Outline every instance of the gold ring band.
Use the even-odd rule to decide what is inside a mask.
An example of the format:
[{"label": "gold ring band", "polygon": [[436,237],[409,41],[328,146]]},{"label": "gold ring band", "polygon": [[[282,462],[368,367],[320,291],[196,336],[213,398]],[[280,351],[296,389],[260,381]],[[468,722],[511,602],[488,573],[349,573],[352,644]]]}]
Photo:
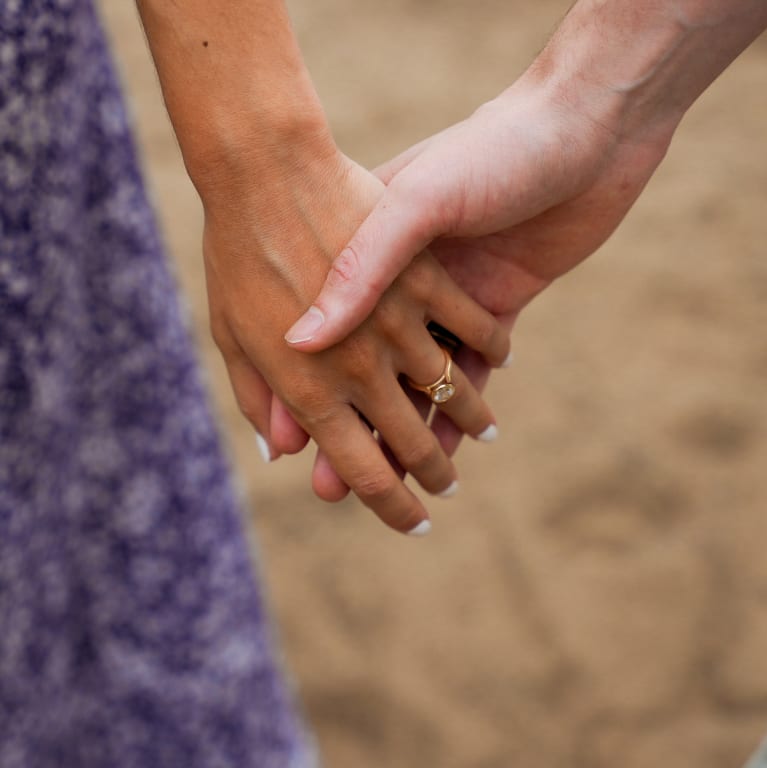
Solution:
[{"label": "gold ring band", "polygon": [[452,357],[447,349],[440,347],[444,356],[445,366],[442,374],[434,383],[427,385],[419,385],[408,378],[408,382],[413,389],[426,393],[434,405],[441,405],[447,402],[455,395],[456,389],[451,377],[452,361]]}]

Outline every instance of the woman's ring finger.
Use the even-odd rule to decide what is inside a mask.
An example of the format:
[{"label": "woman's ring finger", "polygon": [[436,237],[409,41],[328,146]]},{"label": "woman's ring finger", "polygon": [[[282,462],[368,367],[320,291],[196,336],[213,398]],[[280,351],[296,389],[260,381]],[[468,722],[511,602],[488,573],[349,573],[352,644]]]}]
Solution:
[{"label": "woman's ring finger", "polygon": [[433,404],[440,405],[447,403],[456,393],[456,387],[451,377],[452,365],[452,357],[449,351],[443,347],[440,347],[444,358],[444,368],[440,377],[430,384],[425,385],[419,384],[408,378],[409,385],[414,389],[425,393],[430,399]]}]

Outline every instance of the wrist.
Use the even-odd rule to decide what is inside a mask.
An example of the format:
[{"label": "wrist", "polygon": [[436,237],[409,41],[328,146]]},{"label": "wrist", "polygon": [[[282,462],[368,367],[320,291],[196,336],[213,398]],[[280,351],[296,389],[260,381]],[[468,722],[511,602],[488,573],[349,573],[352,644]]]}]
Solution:
[{"label": "wrist", "polygon": [[562,23],[548,45],[526,73],[526,77],[548,89],[552,97],[614,133],[618,140],[627,143],[667,145],[683,116],[696,99],[767,24],[767,5],[761,0],[671,0],[664,2],[649,0],[579,0]]},{"label": "wrist", "polygon": [[179,135],[182,152],[187,170],[205,206],[224,195],[231,197],[249,189],[283,187],[293,179],[322,172],[324,167],[335,162],[338,152],[322,109],[306,102],[301,104],[285,105],[252,113],[223,109],[208,117],[204,125],[195,130],[187,142]]},{"label": "wrist", "polygon": [[684,112],[675,107],[673,100],[664,100],[653,86],[662,64],[680,43],[685,32],[663,4],[651,9],[633,0],[606,3],[595,0],[582,0],[574,6],[544,50],[523,76],[536,87],[543,89],[551,102],[579,115],[593,125],[606,130],[619,141],[636,142],[668,141]]},{"label": "wrist", "polygon": [[241,173],[268,175],[272,167],[289,165],[290,155],[297,155],[297,165],[308,161],[313,153],[325,158],[335,150],[325,116],[303,61],[283,2],[272,0],[234,0],[226,5],[226,13],[207,0],[186,0],[182,3],[159,0],[137,0],[162,87],[164,99],[189,173],[204,199],[224,183],[236,187]]}]

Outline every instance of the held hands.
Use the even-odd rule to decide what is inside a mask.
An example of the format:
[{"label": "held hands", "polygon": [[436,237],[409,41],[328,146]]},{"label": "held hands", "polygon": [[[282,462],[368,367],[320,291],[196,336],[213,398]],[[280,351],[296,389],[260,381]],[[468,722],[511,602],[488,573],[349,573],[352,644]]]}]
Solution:
[{"label": "held hands", "polygon": [[[482,355],[487,365],[499,365],[508,356],[509,336],[493,316],[465,295],[430,254],[420,254],[386,290],[371,315],[339,344],[311,356],[290,347],[283,336],[319,290],[335,255],[385,191],[381,181],[340,155],[332,152],[322,159],[303,162],[292,156],[284,159],[278,171],[279,183],[262,178],[264,194],[258,180],[253,183],[226,182],[204,195],[205,213],[204,247],[212,332],[225,360],[240,408],[277,451],[300,450],[309,433],[322,451],[313,480],[319,496],[332,500],[345,494],[347,486],[387,524],[403,533],[428,529],[426,509],[402,482],[395,466],[409,472],[429,493],[442,494],[455,485],[455,468],[397,379],[402,375],[426,384],[435,380],[444,369],[444,355],[425,328],[430,319],[448,327]],[[493,415],[458,366],[452,366],[456,393],[441,409],[458,431],[478,437],[493,423]],[[370,429],[376,429],[394,460],[390,463]],[[280,400],[270,398],[270,389]]]},{"label": "held hands", "polygon": [[[427,246],[457,283],[510,330],[521,309],[547,285],[582,261],[607,239],[633,204],[665,153],[672,131],[660,131],[642,142],[620,135],[619,127],[569,107],[529,75],[466,120],[416,146],[376,171],[387,186],[386,192],[332,266],[322,291],[313,303],[313,328],[309,332],[303,318],[287,333],[296,348],[313,353],[342,339],[375,305],[379,295],[418,252]],[[463,348],[455,359],[480,391],[491,370],[471,349]],[[461,438],[461,432],[439,414],[432,425],[445,451],[451,456]]]},{"label": "held hands", "polygon": [[[683,111],[767,23],[767,6],[759,1],[651,4],[640,14],[633,0],[576,3],[546,49],[518,82],[467,120],[417,146],[378,172],[384,184],[337,154],[281,0],[233,2],[224,15],[204,0],[175,3],[140,0],[139,6],[168,107],[190,176],[201,194],[206,211],[205,250],[213,333],[225,357],[240,406],[277,452],[300,450],[310,433],[322,450],[314,474],[315,489],[325,498],[339,498],[349,486],[389,524],[402,531],[422,528],[427,513],[398,477],[406,469],[429,491],[440,493],[451,487],[456,474],[448,458],[463,431],[480,436],[493,422],[478,394],[490,368],[508,357],[508,333],[521,309],[553,280],[576,265],[607,238],[631,206],[662,157]],[[444,357],[424,327],[434,318],[466,342],[456,358],[456,395],[441,409],[431,433],[398,382],[402,374],[421,384],[433,381],[443,372]],[[483,306],[478,306],[454,286],[448,273]],[[369,426],[388,444],[390,464]]]},{"label": "held hands", "polygon": [[[297,348],[314,353],[340,340],[369,314],[382,292],[420,250],[428,245],[454,279],[509,329],[524,306],[556,278],[573,268],[603,243],[622,220],[664,156],[679,121],[696,98],[767,24],[767,6],[752,1],[650,5],[639,15],[633,2],[593,3],[584,0],[575,4],[542,54],[513,86],[466,120],[414,147],[378,171],[388,189],[336,260],[311,310],[312,323],[303,318],[286,334]],[[482,360],[465,348],[457,359],[479,390],[490,372]],[[461,436],[440,414],[433,426],[442,446],[450,455]]]},{"label": "held hands", "polygon": [[375,172],[387,185],[386,192],[333,264],[321,293],[313,303],[313,316],[325,319],[306,333],[303,319],[287,335],[303,351],[317,351],[341,339],[366,316],[390,281],[426,246],[448,264],[462,286],[468,284],[486,308],[508,321],[536,292],[583,260],[610,235],[631,206],[665,153],[670,133],[641,142],[619,135],[619,127],[568,107],[565,101],[528,75],[468,119],[415,146]]},{"label": "held hands", "polygon": [[[492,423],[475,403],[502,343],[488,347],[487,314],[483,333],[472,335],[464,326],[468,305],[453,315],[435,299],[454,295],[438,276],[408,278],[408,266],[434,270],[434,261],[419,255],[427,246],[455,281],[499,321],[491,336],[503,340],[524,306],[555,279],[577,265],[606,240],[626,214],[663,157],[681,113],[676,109],[647,121],[627,107],[625,94],[607,87],[550,77],[544,57],[508,90],[467,119],[413,148],[377,171],[386,188],[372,187],[370,177],[345,161],[328,175],[281,175],[282,182],[264,184],[271,191],[298,183],[284,198],[284,207],[270,198],[259,212],[259,194],[252,209],[260,224],[247,237],[256,244],[257,281],[248,271],[231,273],[231,260],[210,275],[212,309],[220,305],[217,337],[232,370],[247,371],[252,393],[261,391],[259,408],[247,403],[246,386],[232,379],[243,407],[278,452],[300,450],[306,438],[290,417],[317,439],[321,452],[314,474],[315,490],[325,498],[340,498],[348,485],[400,531],[425,519],[425,512],[396,478],[400,464],[426,488],[439,494],[455,476],[447,458],[454,451],[463,432],[479,435],[480,422]],[[441,371],[436,346],[421,334],[425,320],[434,318],[466,342],[456,359],[474,415],[469,418],[453,404],[438,414],[428,437],[415,409],[392,383],[402,372],[417,382],[432,382]],[[245,312],[254,291],[274,301],[263,305],[272,324],[260,338]],[[357,410],[375,426],[393,451],[393,467],[383,461],[378,445],[356,416]],[[354,449],[337,438],[353,421]],[[268,386],[258,379],[258,369],[287,408],[269,400]],[[242,295],[216,302],[215,292],[228,294],[232,286]],[[224,252],[245,251],[242,243],[224,246]],[[287,232],[275,211],[285,207]],[[283,377],[290,365],[299,373],[294,379]],[[304,212],[304,221],[294,225],[294,212]],[[270,289],[273,280],[282,281],[282,292]],[[408,303],[419,308],[414,316],[403,309]],[[365,446],[364,460],[351,454]],[[311,382],[310,391],[301,390],[301,381]],[[429,360],[428,367],[418,368],[417,360]]]}]

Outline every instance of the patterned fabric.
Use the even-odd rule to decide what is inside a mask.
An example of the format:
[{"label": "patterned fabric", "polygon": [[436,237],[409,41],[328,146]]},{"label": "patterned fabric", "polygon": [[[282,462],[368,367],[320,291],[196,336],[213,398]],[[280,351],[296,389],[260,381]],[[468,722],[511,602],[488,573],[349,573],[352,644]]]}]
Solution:
[{"label": "patterned fabric", "polygon": [[87,0],[0,0],[0,767],[5,768],[230,768],[291,768],[313,764],[277,667],[228,475],[136,165],[120,96],[93,8]]}]

